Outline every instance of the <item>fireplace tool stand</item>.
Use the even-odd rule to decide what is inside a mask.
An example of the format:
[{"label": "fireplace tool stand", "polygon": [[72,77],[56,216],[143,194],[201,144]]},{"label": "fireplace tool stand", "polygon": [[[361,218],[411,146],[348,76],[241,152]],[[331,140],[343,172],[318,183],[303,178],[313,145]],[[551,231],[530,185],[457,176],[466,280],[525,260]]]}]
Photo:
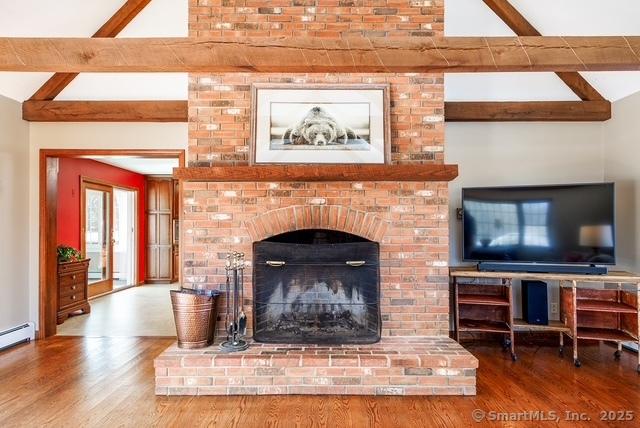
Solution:
[{"label": "fireplace tool stand", "polygon": [[242,338],[246,335],[246,327],[247,319],[243,309],[244,301],[244,253],[239,253],[235,252],[227,254],[225,266],[226,276],[226,311],[225,320],[226,340],[220,344],[221,350],[227,352],[235,352],[245,350],[249,347],[248,342]]}]

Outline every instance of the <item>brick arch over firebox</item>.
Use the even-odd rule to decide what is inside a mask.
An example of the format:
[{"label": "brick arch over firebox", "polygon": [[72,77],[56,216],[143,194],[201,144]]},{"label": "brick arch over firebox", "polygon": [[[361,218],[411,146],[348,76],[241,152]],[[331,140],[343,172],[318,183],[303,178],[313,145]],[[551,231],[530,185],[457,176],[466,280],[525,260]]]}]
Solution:
[{"label": "brick arch over firebox", "polygon": [[245,222],[246,229],[253,241],[260,241],[279,234],[304,229],[329,229],[353,234],[377,242],[381,241],[389,225],[389,222],[374,214],[339,205],[298,205],[272,210],[257,216]]}]

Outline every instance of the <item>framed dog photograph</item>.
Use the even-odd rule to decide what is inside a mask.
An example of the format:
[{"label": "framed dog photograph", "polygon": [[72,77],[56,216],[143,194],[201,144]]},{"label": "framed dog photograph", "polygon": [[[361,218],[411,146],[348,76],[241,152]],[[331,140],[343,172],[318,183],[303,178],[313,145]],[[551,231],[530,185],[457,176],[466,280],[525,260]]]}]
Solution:
[{"label": "framed dog photograph", "polygon": [[384,164],[390,162],[389,98],[389,86],[377,84],[365,85],[306,85],[284,84],[253,84],[252,89],[252,125],[251,160],[253,164]]}]

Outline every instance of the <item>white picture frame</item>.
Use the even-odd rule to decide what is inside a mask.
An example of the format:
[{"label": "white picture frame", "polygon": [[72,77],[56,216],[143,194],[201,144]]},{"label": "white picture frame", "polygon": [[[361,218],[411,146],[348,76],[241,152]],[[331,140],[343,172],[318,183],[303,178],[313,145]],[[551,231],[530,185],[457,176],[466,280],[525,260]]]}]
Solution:
[{"label": "white picture frame", "polygon": [[389,98],[389,84],[334,85],[326,84],[305,85],[291,84],[257,84],[252,84],[252,107],[250,157],[251,164],[384,164],[390,162]]}]

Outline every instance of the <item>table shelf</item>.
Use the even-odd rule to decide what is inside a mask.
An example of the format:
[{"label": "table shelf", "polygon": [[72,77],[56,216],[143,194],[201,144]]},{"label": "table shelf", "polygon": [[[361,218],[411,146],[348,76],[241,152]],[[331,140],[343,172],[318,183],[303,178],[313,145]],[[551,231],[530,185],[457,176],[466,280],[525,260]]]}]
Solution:
[{"label": "table shelf", "polygon": [[479,305],[502,306],[509,306],[510,304],[509,300],[505,297],[496,295],[472,294],[458,294],[458,304]]},{"label": "table shelf", "polygon": [[478,320],[470,319],[459,319],[459,331],[466,331],[502,333],[510,333],[510,328],[508,323],[501,321]]},{"label": "table shelf", "polygon": [[550,320],[548,325],[532,324],[528,323],[522,319],[514,319],[514,323],[513,327],[515,331],[545,332],[569,332],[570,330],[565,324],[559,321],[555,320]]},{"label": "table shelf", "polygon": [[623,313],[629,313],[633,314],[637,313],[637,309],[635,307],[619,302],[602,300],[584,299],[577,299],[576,303],[578,311],[608,312]]},{"label": "table shelf", "polygon": [[630,341],[636,341],[637,338],[622,330],[601,328],[585,327],[577,327],[577,335],[578,339],[582,339],[599,340],[619,342]]}]

